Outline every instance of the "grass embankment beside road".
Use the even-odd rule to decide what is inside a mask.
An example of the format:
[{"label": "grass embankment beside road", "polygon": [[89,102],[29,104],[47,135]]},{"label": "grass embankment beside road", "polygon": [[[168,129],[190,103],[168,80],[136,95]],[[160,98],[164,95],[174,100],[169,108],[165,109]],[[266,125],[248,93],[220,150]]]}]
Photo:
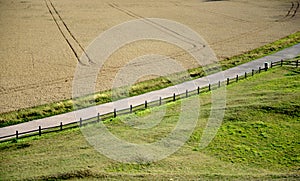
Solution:
[{"label": "grass embankment beside road", "polygon": [[[124,93],[120,93],[117,97],[112,95],[112,91],[101,92],[75,100],[63,100],[63,101],[39,106],[1,114],[0,115],[0,127],[12,125],[33,120],[51,116],[64,113],[69,112],[74,110],[74,105],[78,108],[83,108],[110,102],[114,99],[114,100],[129,96],[134,96],[148,92],[160,89],[179,83],[193,79],[205,76],[205,72],[202,67],[199,67],[188,71],[191,76],[187,76],[181,73],[174,74],[169,77],[160,77],[155,79],[144,81],[136,84],[129,88],[129,95],[127,95]],[[294,45],[300,42],[300,31],[293,34],[283,38],[274,42],[261,47],[227,59],[220,61],[220,65],[223,70],[228,69],[233,67],[271,54],[279,51],[283,49]],[[205,68],[212,70],[215,65],[210,65]],[[175,82],[170,82],[170,77],[173,80],[178,80]],[[208,71],[212,73],[214,71]]]},{"label": "grass embankment beside road", "polygon": [[[256,180],[283,179],[300,179],[300,131],[299,113],[300,103],[300,69],[284,67],[278,67],[227,86],[226,110],[224,120],[216,136],[208,147],[202,150],[198,150],[198,145],[209,115],[211,106],[211,93],[206,93],[164,105],[166,112],[162,121],[156,126],[148,130],[132,129],[127,123],[136,118],[147,118],[148,122],[156,121],[146,117],[151,114],[156,114],[164,107],[158,107],[104,121],[107,128],[116,136],[124,140],[136,143],[147,143],[155,141],[168,135],[177,123],[182,103],[191,99],[197,99],[201,102],[200,117],[192,135],[185,145],[174,154],[160,161],[153,163],[143,163],[129,164],[113,161],[95,151],[87,142],[78,128],[55,133],[50,133],[45,135],[21,139],[16,142],[8,142],[0,143],[0,180],[30,179],[77,179],[82,178],[96,180],[100,178],[107,179],[139,180],[202,179]],[[88,129],[88,126],[82,129]]]}]

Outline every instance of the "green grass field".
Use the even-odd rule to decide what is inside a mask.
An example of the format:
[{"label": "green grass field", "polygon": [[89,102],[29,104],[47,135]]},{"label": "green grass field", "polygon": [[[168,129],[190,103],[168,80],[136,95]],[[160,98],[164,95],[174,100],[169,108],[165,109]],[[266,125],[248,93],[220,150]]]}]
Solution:
[{"label": "green grass field", "polygon": [[227,88],[227,105],[224,120],[216,136],[209,146],[201,150],[197,148],[204,128],[207,122],[211,105],[211,94],[207,93],[165,105],[166,114],[158,126],[145,130],[131,128],[126,123],[137,118],[141,120],[149,115],[157,113],[161,108],[157,107],[129,115],[121,116],[111,120],[106,120],[105,124],[110,131],[120,138],[135,143],[147,143],[152,142],[167,135],[177,123],[180,107],[184,101],[191,99],[198,99],[201,103],[200,117],[195,130],[189,140],[174,154],[160,161],[152,163],[139,163],[135,164],[121,163],[111,160],[97,152],[86,141],[79,128],[67,130],[57,133],[52,133],[45,135],[21,139],[17,141],[0,143],[0,180],[65,179],[77,180],[82,178],[93,180],[103,179],[114,180],[185,180],[192,179],[209,180],[213,179],[228,180],[268,180],[272,179],[285,180],[300,180],[300,174],[300,69],[283,67],[284,68],[275,68],[236,83],[230,84]]},{"label": "green grass field", "polygon": [[[30,108],[20,110],[11,112],[5,113],[0,114],[0,127],[3,127],[33,120],[51,116],[64,113],[69,112],[74,110],[74,105],[78,108],[82,108],[105,103],[112,101],[112,94],[111,90],[104,92],[96,93],[95,95],[91,95],[75,100],[62,100],[62,101]],[[228,69],[241,64],[246,63],[251,61],[271,54],[279,51],[283,49],[294,45],[300,42],[300,31],[295,33],[274,42],[242,54],[231,57],[220,61],[220,65],[223,70]],[[179,83],[190,80],[191,78],[194,79],[205,76],[205,71],[203,71],[203,67],[193,69],[189,70],[190,77],[185,74],[179,73],[171,75],[168,77],[161,77],[154,79],[141,82],[136,84],[129,89],[129,96],[133,96],[156,90],[164,88],[173,85],[173,83]],[[208,65],[205,69],[210,69],[210,73],[214,72],[213,70],[216,65]],[[128,96],[120,94],[119,97],[114,97],[114,99],[120,99]],[[171,77],[172,80],[176,80],[176,82],[171,82],[170,77]]]}]

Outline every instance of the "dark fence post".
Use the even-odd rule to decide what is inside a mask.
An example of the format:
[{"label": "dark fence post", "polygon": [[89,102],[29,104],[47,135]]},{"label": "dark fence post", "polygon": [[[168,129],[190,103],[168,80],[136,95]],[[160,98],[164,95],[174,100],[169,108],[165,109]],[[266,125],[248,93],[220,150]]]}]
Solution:
[{"label": "dark fence post", "polygon": [[80,127],[82,127],[82,118],[80,118]]},{"label": "dark fence post", "polygon": [[222,87],[221,86],[221,82],[219,80],[218,84],[218,88]]},{"label": "dark fence post", "polygon": [[145,109],[147,109],[147,101],[145,101]]},{"label": "dark fence post", "polygon": [[162,105],[162,98],[160,96],[159,101],[159,105]]},{"label": "dark fence post", "polygon": [[41,126],[39,126],[39,136],[41,136]]},{"label": "dark fence post", "polygon": [[209,84],[208,87],[209,91],[211,91],[211,84]]},{"label": "dark fence post", "polygon": [[97,116],[97,120],[99,123],[100,119],[100,113],[98,113]]},{"label": "dark fence post", "polygon": [[245,72],[245,80],[247,77],[247,72]]},{"label": "dark fence post", "polygon": [[116,110],[117,109],[114,109],[114,117],[115,119],[117,115]]},{"label": "dark fence post", "polygon": [[62,131],[63,127],[63,123],[61,121],[60,123],[60,131]]},{"label": "dark fence post", "polygon": [[133,108],[131,104],[130,107],[130,113],[132,113]]},{"label": "dark fence post", "polygon": [[16,129],[16,139],[20,138],[19,137],[18,131]]},{"label": "dark fence post", "polygon": [[296,60],[296,68],[298,68],[299,64],[299,60]]},{"label": "dark fence post", "polygon": [[197,92],[199,95],[200,93],[200,87],[198,85]]},{"label": "dark fence post", "polygon": [[273,62],[270,63],[270,68],[273,68]]},{"label": "dark fence post", "polygon": [[174,92],[173,97],[173,101],[177,100],[176,99],[176,96]]},{"label": "dark fence post", "polygon": [[252,76],[254,76],[254,71],[256,70],[252,69]]},{"label": "dark fence post", "polygon": [[259,73],[261,73],[261,67],[259,67]]},{"label": "dark fence post", "polygon": [[266,61],[264,64],[265,68],[264,66],[265,71],[267,71],[269,67],[268,68],[268,63]]},{"label": "dark fence post", "polygon": [[186,99],[188,96],[188,90],[186,90]]},{"label": "dark fence post", "polygon": [[227,85],[229,85],[230,81],[229,77],[228,79],[227,77]]},{"label": "dark fence post", "polygon": [[283,59],[281,59],[281,66],[283,66]]},{"label": "dark fence post", "polygon": [[237,76],[236,74],[236,82],[238,82],[239,78],[238,74]]}]

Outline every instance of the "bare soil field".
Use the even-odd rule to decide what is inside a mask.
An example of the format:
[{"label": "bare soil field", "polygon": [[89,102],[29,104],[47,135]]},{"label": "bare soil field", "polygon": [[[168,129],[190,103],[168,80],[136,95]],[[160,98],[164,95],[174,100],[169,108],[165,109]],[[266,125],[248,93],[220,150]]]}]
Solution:
[{"label": "bare soil field", "polygon": [[[186,25],[201,35],[208,43],[215,52],[219,60],[259,47],[300,30],[300,15],[294,12],[297,7],[297,0],[242,0],[212,1],[188,0],[184,1],[176,0],[159,1],[149,0],[117,0],[113,1],[103,0],[0,0],[0,83],[0,113],[21,109],[70,98],[72,94],[72,82],[78,58],[86,47],[100,34],[114,26],[127,21],[139,18],[162,18],[172,20]],[[121,67],[133,58],[146,54],[152,53],[167,55],[177,54],[181,50],[177,47],[160,42],[150,41],[141,41],[123,47],[110,57],[99,74],[96,89],[98,91],[109,89],[116,74]],[[188,55],[183,54],[176,59],[189,69],[197,65],[190,63]]]}]

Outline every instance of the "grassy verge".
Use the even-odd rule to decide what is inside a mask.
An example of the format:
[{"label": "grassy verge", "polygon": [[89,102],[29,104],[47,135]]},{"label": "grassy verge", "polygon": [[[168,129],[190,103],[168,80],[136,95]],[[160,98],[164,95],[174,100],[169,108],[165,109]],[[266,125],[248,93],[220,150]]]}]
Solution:
[{"label": "grassy verge", "polygon": [[[153,163],[144,163],[134,164],[120,163],[109,159],[95,151],[88,143],[78,128],[50,134],[18,140],[16,143],[8,142],[0,143],[0,180],[13,180],[18,179],[22,180],[41,179],[78,179],[83,178],[93,180],[101,179],[130,180],[176,180],[197,179],[206,180],[217,179],[222,180],[226,179],[231,180],[261,180],[280,179],[295,180],[299,179],[300,157],[300,122],[299,118],[300,98],[300,70],[293,68],[274,68],[246,80],[242,80],[237,84],[232,84],[227,87],[227,105],[224,120],[215,138],[207,148],[199,151],[198,144],[210,113],[211,99],[211,94],[207,93],[165,105],[166,112],[161,122],[153,128],[145,130],[132,128],[127,123],[142,124],[144,122],[133,122],[145,119],[147,123],[156,121],[157,117],[148,116],[158,114],[163,107],[159,108],[148,109],[135,114],[122,116],[106,121],[105,125],[116,137],[135,143],[150,143],[166,136],[176,126],[182,105],[186,101],[198,98],[201,103],[200,116],[193,134],[183,147],[174,154],[160,161]],[[90,129],[89,125],[82,129]]]},{"label": "grassy verge", "polygon": [[[69,112],[74,110],[74,105],[78,108],[82,108],[105,103],[112,101],[112,91],[107,91],[105,92],[101,92],[94,95],[90,95],[76,100],[66,100],[30,108],[0,114],[0,127],[2,127],[20,123],[51,116],[64,113]],[[300,31],[293,34],[283,38],[274,42],[261,47],[227,59],[221,61],[220,63],[223,70],[228,69],[233,67],[253,60],[261,57],[266,56],[279,51],[283,49],[294,45],[300,42]],[[121,90],[119,96],[113,99],[120,99],[127,96],[133,96],[156,90],[164,88],[173,85],[175,82],[171,82],[169,78],[171,77],[172,80],[177,80],[175,83],[180,83],[191,79],[189,78],[191,77],[195,79],[206,75],[202,67],[198,67],[200,68],[191,69],[187,72],[191,75],[187,76],[181,73],[174,74],[169,77],[161,77],[154,79],[138,83],[129,88],[129,95],[125,95]],[[213,69],[214,65],[210,65],[210,72],[213,73]]]}]

